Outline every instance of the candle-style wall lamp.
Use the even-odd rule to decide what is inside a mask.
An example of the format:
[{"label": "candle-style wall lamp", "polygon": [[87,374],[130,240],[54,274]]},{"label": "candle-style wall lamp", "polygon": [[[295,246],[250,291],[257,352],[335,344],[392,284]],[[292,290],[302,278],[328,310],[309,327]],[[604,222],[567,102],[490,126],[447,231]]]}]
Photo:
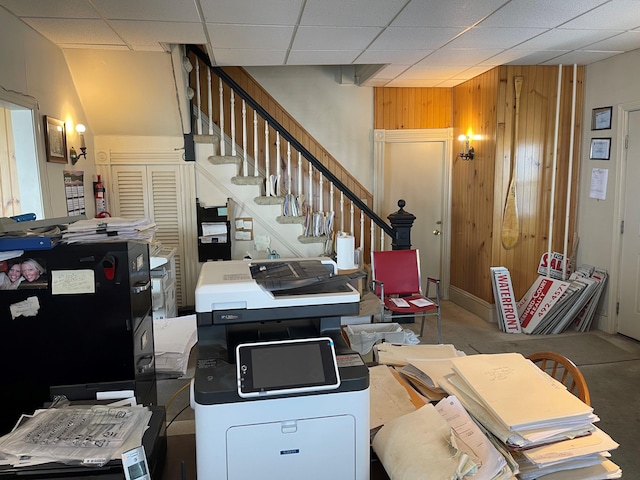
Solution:
[{"label": "candle-style wall lamp", "polygon": [[75,127],[76,132],[80,135],[80,149],[81,153],[79,155],[73,147],[70,150],[69,154],[72,165],[75,165],[78,161],[80,157],[84,157],[86,160],[86,147],[85,143],[84,134],[87,128],[82,124],[77,124]]},{"label": "candle-style wall lamp", "polygon": [[460,157],[465,160],[473,160],[475,155],[474,148],[470,146],[470,142],[471,136],[463,135],[459,135],[458,139],[462,144],[462,150],[459,154],[459,158]]}]

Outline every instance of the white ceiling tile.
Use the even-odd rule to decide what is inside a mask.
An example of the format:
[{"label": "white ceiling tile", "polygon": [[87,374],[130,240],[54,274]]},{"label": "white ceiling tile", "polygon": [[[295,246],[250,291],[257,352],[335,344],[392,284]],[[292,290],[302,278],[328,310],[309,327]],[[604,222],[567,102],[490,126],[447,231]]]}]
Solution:
[{"label": "white ceiling tile", "polygon": [[338,51],[324,50],[291,50],[291,51],[287,60],[287,65],[347,65],[353,63],[353,62],[360,52],[359,50],[342,50]]},{"label": "white ceiling tile", "polygon": [[307,0],[299,25],[314,26],[377,26],[382,27],[387,26],[408,1],[405,0]]},{"label": "white ceiling tile", "polygon": [[324,27],[300,26],[297,31],[293,45],[293,48],[297,50],[333,50],[337,52],[344,48],[352,50],[360,50],[365,49],[380,32],[382,28],[374,27]]},{"label": "white ceiling tile", "polygon": [[219,23],[267,25],[296,25],[304,0],[262,0],[258,1],[252,0],[200,0],[204,17],[205,23]]},{"label": "white ceiling tile", "polygon": [[499,48],[503,49],[510,48],[546,31],[545,29],[539,28],[519,28],[505,27],[493,28],[475,27],[461,35],[452,41],[449,46],[457,48]]},{"label": "white ceiling tile", "polygon": [[402,77],[408,79],[430,78],[431,79],[447,79],[467,69],[469,67],[452,66],[448,65],[426,66],[413,66],[403,73]]},{"label": "white ceiling tile", "polygon": [[283,50],[251,49],[242,49],[216,48],[214,51],[216,65],[252,66],[263,66],[284,65],[287,52]]},{"label": "white ceiling tile", "polygon": [[636,0],[612,0],[599,7],[589,11],[575,19],[567,23],[562,27],[576,29],[597,29],[624,30],[633,29],[640,26],[640,3]]},{"label": "white ceiling tile", "polygon": [[475,65],[504,51],[501,49],[474,49],[470,48],[466,49],[450,48],[445,47],[434,52],[426,58],[421,61],[418,65],[428,65],[434,63],[452,65]]},{"label": "white ceiling tile", "polygon": [[195,44],[201,44],[206,42],[206,37],[201,25],[199,23],[173,22],[141,21],[130,21],[114,20],[111,23],[116,32],[126,40],[129,44],[154,45],[161,42],[168,43],[183,43],[186,39],[186,43]]},{"label": "white ceiling tile", "polygon": [[396,51],[392,50],[375,50],[370,48],[363,52],[356,60],[357,63],[393,63],[407,65],[411,65],[419,61],[434,51],[432,50],[400,50]]},{"label": "white ceiling tile", "polygon": [[260,25],[229,25],[207,24],[208,33],[214,48],[231,48],[246,49],[250,48],[280,50],[285,50],[289,47],[294,28],[289,26]]},{"label": "white ceiling tile", "polygon": [[615,51],[628,51],[640,48],[640,31],[629,31],[609,38],[602,41],[593,43],[587,46],[589,50],[593,50],[604,51],[608,50]]},{"label": "white ceiling tile", "polygon": [[[545,64],[555,65],[560,64],[564,64],[568,65],[571,64],[584,65],[602,60],[612,56],[612,52],[587,51],[577,50],[559,56],[555,58],[550,62],[546,62]],[[623,53],[625,52],[615,52],[614,55]]]},{"label": "white ceiling tile", "polygon": [[121,45],[125,44],[107,24],[99,20],[84,19],[74,20],[60,19],[30,18],[25,18],[24,21],[54,43],[77,44],[96,44]]},{"label": "white ceiling tile", "polygon": [[67,0],[63,1],[41,0],[0,0],[0,6],[4,7],[18,17],[64,18],[99,18],[99,15],[86,0]]},{"label": "white ceiling tile", "polygon": [[569,1],[547,0],[512,0],[481,23],[482,27],[535,27],[550,28],[555,27],[575,18],[585,11],[597,7],[609,0],[591,0]]},{"label": "white ceiling tile", "polygon": [[391,25],[396,26],[441,27],[445,26],[458,27],[469,27],[483,19],[504,4],[508,0],[485,0],[481,1],[467,0],[412,0],[409,4],[398,16]]},{"label": "white ceiling tile", "polygon": [[561,50],[553,51],[549,50],[545,51],[525,50],[507,50],[480,63],[483,65],[488,65],[495,66],[508,64],[529,65],[535,65],[543,63],[563,54],[568,52],[568,50]]},{"label": "white ceiling tile", "polygon": [[83,50],[87,49],[100,50],[119,50],[130,51],[129,46],[125,45],[121,45],[87,44],[68,44],[62,43],[57,45],[64,50]]},{"label": "white ceiling tile", "polygon": [[389,27],[380,34],[371,45],[371,49],[380,50],[421,49],[436,49],[450,41],[462,32],[463,30],[459,28],[434,28],[412,27]]},{"label": "white ceiling tile", "polygon": [[545,50],[549,49],[556,50],[573,50],[605,39],[618,34],[619,32],[596,30],[577,30],[561,28],[551,30],[516,46],[514,48],[518,50]]},{"label": "white ceiling tile", "polygon": [[110,20],[150,20],[184,22],[200,22],[197,10],[194,9],[194,0],[92,0],[94,4],[101,14]]}]

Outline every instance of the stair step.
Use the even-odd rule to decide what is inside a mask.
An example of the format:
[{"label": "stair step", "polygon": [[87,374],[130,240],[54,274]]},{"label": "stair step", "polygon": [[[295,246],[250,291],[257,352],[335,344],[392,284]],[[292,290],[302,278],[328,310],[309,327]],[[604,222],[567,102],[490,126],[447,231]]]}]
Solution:
[{"label": "stair step", "polygon": [[325,243],[327,239],[326,235],[316,237],[310,236],[306,236],[302,235],[297,238],[300,243],[306,244],[321,243]]},{"label": "stair step", "polygon": [[241,157],[226,155],[224,156],[214,155],[208,157],[208,161],[212,164],[215,165],[230,164],[234,164],[239,165],[242,161]]},{"label": "stair step", "polygon": [[220,139],[218,135],[199,134],[194,134],[193,138],[195,143],[210,144],[219,143]]},{"label": "stair step", "polygon": [[278,223],[283,224],[304,224],[305,220],[305,216],[278,216],[276,220],[277,220]]},{"label": "stair step", "polygon": [[231,178],[231,182],[236,185],[260,185],[264,182],[264,178],[259,176],[236,176]]},{"label": "stair step", "polygon": [[277,205],[282,204],[284,199],[283,197],[265,196],[260,196],[254,198],[255,203],[259,205]]}]

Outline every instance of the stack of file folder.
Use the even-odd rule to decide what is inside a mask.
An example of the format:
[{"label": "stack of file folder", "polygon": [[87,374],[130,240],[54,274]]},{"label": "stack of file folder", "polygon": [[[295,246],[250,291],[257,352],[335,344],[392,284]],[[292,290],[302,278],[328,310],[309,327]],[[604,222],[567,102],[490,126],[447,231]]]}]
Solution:
[{"label": "stack of file folder", "polygon": [[569,392],[566,387],[518,353],[464,356],[451,359],[453,373],[446,375],[440,386],[451,395],[455,395],[474,418],[512,452],[520,468],[519,478],[523,480],[537,479],[546,480],[618,478],[622,476],[621,469],[609,460],[609,452],[619,445],[593,424],[599,420],[591,407]]},{"label": "stack of file folder", "polygon": [[147,218],[133,219],[114,217],[107,218],[97,218],[84,220],[80,220],[68,226],[66,231],[62,236],[62,241],[66,243],[109,242],[131,241],[146,242],[151,243],[157,225]]}]

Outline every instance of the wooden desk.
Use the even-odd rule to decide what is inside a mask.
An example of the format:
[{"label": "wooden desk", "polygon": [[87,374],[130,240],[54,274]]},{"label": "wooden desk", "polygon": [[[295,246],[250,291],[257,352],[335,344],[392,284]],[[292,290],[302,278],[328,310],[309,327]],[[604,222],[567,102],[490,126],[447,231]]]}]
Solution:
[{"label": "wooden desk", "polygon": [[[167,437],[167,452],[163,474],[160,480],[196,480],[195,436],[192,433],[187,435],[173,435]],[[372,454],[370,473],[370,480],[389,480],[384,468],[378,459]],[[182,468],[184,468],[184,476],[182,476]]]}]

